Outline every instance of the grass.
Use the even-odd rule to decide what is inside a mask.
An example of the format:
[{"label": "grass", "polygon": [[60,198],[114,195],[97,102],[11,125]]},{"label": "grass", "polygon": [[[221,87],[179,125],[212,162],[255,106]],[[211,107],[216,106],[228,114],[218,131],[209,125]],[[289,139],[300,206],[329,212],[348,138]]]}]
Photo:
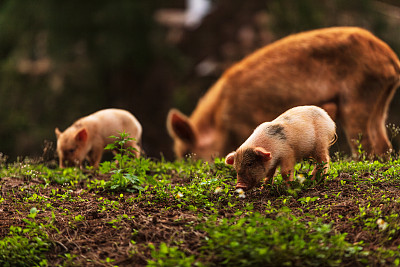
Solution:
[{"label": "grass", "polygon": [[45,229],[57,229],[52,226],[51,223],[47,224],[38,223],[34,221],[37,213],[38,212],[36,208],[31,208],[29,216],[30,219],[22,219],[25,224],[25,227],[11,226],[7,235],[7,236],[0,240],[0,266],[30,266],[34,265],[41,266],[47,266],[48,264],[44,253],[50,250],[51,242]]},{"label": "grass", "polygon": [[[217,266],[328,266],[359,265],[364,266],[387,265],[398,266],[400,262],[400,188],[400,158],[393,154],[387,162],[365,160],[355,161],[342,158],[334,159],[327,174],[313,182],[308,180],[312,168],[310,162],[304,162],[296,165],[296,180],[287,188],[278,172],[275,182],[242,194],[235,191],[235,171],[220,158],[211,163],[189,159],[172,162],[130,157],[129,151],[120,150],[114,161],[102,163],[99,170],[70,168],[59,169],[54,162],[38,163],[28,160],[8,163],[1,159],[0,180],[1,197],[0,202],[3,218],[0,222],[0,266],[68,266],[72,265],[113,266]],[[115,145],[122,141],[117,138]]]}]

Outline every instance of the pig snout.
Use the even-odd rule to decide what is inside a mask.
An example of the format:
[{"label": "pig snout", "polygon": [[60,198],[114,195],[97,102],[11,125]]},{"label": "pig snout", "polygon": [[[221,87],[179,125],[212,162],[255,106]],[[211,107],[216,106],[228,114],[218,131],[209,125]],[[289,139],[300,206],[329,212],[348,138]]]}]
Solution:
[{"label": "pig snout", "polygon": [[72,159],[62,158],[64,159],[60,159],[60,168],[72,167],[76,167],[80,165],[80,161],[76,159]]},{"label": "pig snout", "polygon": [[236,187],[235,185],[236,189],[243,189],[245,191],[249,190],[252,187],[250,186],[246,183],[239,177],[237,179]]},{"label": "pig snout", "polygon": [[248,190],[248,186],[246,184],[242,183],[237,183],[236,185],[236,189],[243,189],[244,191]]},{"label": "pig snout", "polygon": [[74,167],[75,165],[74,163],[68,160],[64,160],[60,166],[62,168],[70,167]]}]

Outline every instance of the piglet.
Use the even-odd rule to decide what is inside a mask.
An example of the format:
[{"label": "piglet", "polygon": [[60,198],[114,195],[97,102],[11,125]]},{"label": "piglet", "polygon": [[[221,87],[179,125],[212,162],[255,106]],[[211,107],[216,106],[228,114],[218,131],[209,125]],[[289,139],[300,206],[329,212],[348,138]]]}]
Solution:
[{"label": "piglet", "polygon": [[296,162],[309,157],[313,158],[317,163],[312,174],[314,179],[319,170],[326,172],[329,165],[329,148],[336,139],[336,125],[329,115],[322,109],[316,106],[299,106],[288,110],[271,122],[265,122],[259,125],[245,142],[235,151],[227,155],[225,162],[226,164],[233,165],[237,173],[237,181],[236,188],[240,188],[244,190],[248,190],[259,184],[264,177],[268,181],[272,181],[277,167],[280,165],[282,177],[287,181],[292,181],[294,169]]},{"label": "piglet", "polygon": [[126,143],[126,147],[132,147],[137,149],[133,152],[136,156],[140,156],[140,149],[139,145],[142,133],[142,127],[138,120],[128,111],[120,109],[104,109],[82,118],[77,121],[63,132],[56,128],[55,131],[57,139],[57,151],[59,158],[59,165],[61,169],[67,166],[77,165],[82,166],[84,160],[88,158],[90,166],[98,167],[102,157],[104,149],[106,145],[115,141],[111,136],[119,136],[121,132],[130,133],[129,137],[136,139]]}]

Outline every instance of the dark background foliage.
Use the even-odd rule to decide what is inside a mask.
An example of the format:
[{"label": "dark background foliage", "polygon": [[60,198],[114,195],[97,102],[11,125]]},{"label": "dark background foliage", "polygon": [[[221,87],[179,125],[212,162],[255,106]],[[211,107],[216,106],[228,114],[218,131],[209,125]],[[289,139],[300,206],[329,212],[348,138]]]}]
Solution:
[{"label": "dark background foliage", "polygon": [[[395,0],[374,1],[370,0],[321,0],[256,0],[252,1],[230,0],[214,0],[212,9],[198,27],[184,27],[183,16],[187,3],[183,0],[164,1],[160,0],[70,1],[50,1],[0,0],[0,151],[13,159],[19,156],[42,156],[43,147],[55,141],[54,128],[58,127],[63,130],[79,118],[102,108],[117,107],[129,110],[140,120],[144,128],[143,145],[148,156],[159,158],[162,154],[168,159],[173,159],[172,144],[165,127],[165,121],[168,110],[174,106],[189,115],[195,107],[197,101],[228,67],[256,49],[286,35],[305,30],[338,25],[359,26],[369,29],[386,42],[400,55],[400,3]],[[400,125],[400,118],[396,115],[400,113],[399,97],[397,93],[390,110],[389,121]]]}]

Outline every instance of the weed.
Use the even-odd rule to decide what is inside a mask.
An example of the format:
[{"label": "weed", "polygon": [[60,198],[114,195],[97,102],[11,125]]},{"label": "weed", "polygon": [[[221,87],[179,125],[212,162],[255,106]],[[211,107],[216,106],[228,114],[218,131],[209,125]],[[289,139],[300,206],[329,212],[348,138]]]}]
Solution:
[{"label": "weed", "polygon": [[25,228],[13,226],[10,227],[8,235],[4,238],[0,240],[0,266],[48,266],[45,253],[49,250],[52,244],[45,230],[47,228],[55,228],[50,224],[45,225],[40,223],[38,223],[34,220],[38,211],[36,208],[32,208],[29,217],[31,219],[23,219],[26,225]]},{"label": "weed", "polygon": [[157,250],[153,244],[149,244],[150,250],[151,248],[151,253],[152,259],[147,261],[147,266],[150,267],[162,266],[169,267],[182,266],[180,267],[203,266],[200,262],[196,262],[195,257],[193,256],[186,256],[186,254],[178,249],[179,248],[174,246],[169,248],[166,243],[162,242]]},{"label": "weed", "polygon": [[76,222],[80,222],[85,220],[85,216],[79,214],[79,215],[74,216],[74,221]]},{"label": "weed", "polygon": [[312,198],[308,196],[306,197],[304,197],[297,200],[298,201],[304,206],[314,202],[320,198],[318,197],[312,197]]},{"label": "weed", "polygon": [[147,171],[149,171],[149,160],[142,157],[136,158],[133,152],[134,148],[125,148],[125,144],[134,138],[128,138],[129,134],[123,132],[118,136],[110,136],[115,139],[115,142],[106,146],[105,150],[115,150],[119,152],[114,155],[114,162],[107,161],[100,164],[100,168],[99,169],[101,174],[111,173],[111,180],[105,184],[105,187],[115,191],[122,191],[135,192],[144,190],[143,184],[148,183],[152,184],[156,182],[152,177],[147,175]]}]

